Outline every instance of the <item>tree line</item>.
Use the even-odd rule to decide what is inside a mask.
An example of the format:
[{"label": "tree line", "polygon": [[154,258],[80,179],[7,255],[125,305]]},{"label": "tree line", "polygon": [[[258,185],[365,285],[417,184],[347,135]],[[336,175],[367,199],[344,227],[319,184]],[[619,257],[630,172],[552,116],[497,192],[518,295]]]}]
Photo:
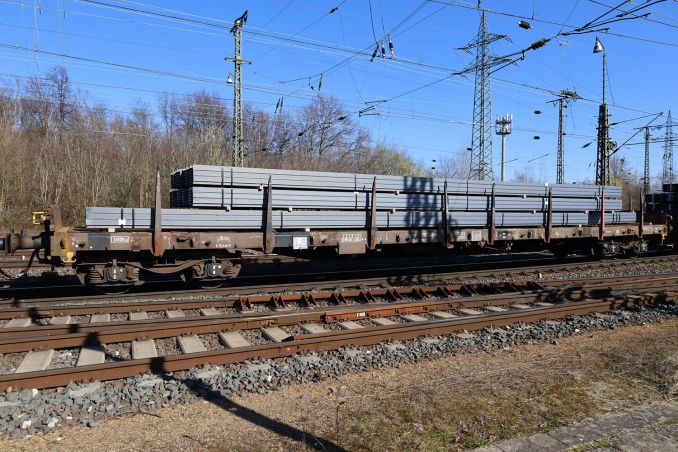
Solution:
[{"label": "tree line", "polygon": [[[163,205],[169,205],[169,172],[195,164],[230,165],[232,158],[232,117],[230,105],[215,93],[199,91],[183,95],[159,94],[155,105],[137,103],[127,112],[117,111],[75,88],[65,68],[57,65],[44,75],[6,81],[0,93],[0,229],[30,224],[30,212],[52,204],[61,204],[65,223],[79,225],[84,224],[85,206],[150,207],[154,201],[156,167],[161,170]],[[401,148],[374,141],[367,129],[358,125],[338,100],[330,96],[318,95],[294,113],[286,110],[273,113],[245,104],[243,112],[247,166],[286,169],[334,171],[416,176],[420,175],[467,179],[470,167],[469,153],[462,148],[429,164],[415,161]],[[626,208],[639,206],[639,176],[623,159],[615,156],[610,164],[613,178],[623,189]],[[528,166],[515,172],[513,180],[524,182],[543,182],[548,179],[543,170],[536,176]]]},{"label": "tree line", "polygon": [[[232,158],[232,114],[227,102],[214,93],[198,91],[185,95],[160,94],[156,106],[138,103],[128,112],[116,112],[74,86],[65,68],[57,65],[45,75],[7,81],[0,91],[0,228],[27,224],[31,212],[58,202],[63,208],[64,222],[83,225],[86,206],[150,207],[153,203],[156,168],[160,168],[163,186],[163,205],[168,206],[169,172],[195,164],[230,165]],[[414,161],[401,149],[373,141],[368,130],[357,125],[339,101],[332,97],[319,95],[294,113],[285,111],[274,114],[247,104],[243,109],[247,166],[307,170],[345,171],[400,175],[418,175],[425,171],[422,165]]]}]

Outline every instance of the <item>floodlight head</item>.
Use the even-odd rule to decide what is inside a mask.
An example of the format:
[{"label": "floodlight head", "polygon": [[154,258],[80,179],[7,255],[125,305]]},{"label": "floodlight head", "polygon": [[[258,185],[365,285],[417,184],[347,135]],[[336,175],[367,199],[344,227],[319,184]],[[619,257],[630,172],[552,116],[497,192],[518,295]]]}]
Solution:
[{"label": "floodlight head", "polygon": [[604,48],[600,40],[596,37],[596,39],[593,50],[593,53],[599,53],[604,52]]},{"label": "floodlight head", "polygon": [[233,79],[233,75],[229,72],[227,79],[227,84],[233,84],[234,80]]}]

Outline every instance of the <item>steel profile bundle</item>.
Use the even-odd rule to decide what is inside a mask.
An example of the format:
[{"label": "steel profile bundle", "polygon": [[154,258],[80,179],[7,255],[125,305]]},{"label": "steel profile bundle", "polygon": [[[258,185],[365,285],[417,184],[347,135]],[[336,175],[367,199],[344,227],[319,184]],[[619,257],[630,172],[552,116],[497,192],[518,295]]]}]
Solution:
[{"label": "steel profile bundle", "polygon": [[[371,192],[278,189],[277,184],[273,184],[275,194],[272,198],[273,208],[279,209],[356,210],[363,210],[370,207]],[[264,195],[263,190],[252,188],[201,187],[197,186],[171,192],[170,205],[174,207],[189,208],[260,208],[263,204]],[[442,206],[442,194],[407,193],[379,192],[376,197],[377,210],[440,210]],[[503,211],[527,211],[547,209],[547,196],[511,196],[497,195],[495,199],[495,209]],[[448,194],[448,210],[487,211],[491,206],[491,195],[482,195]],[[592,196],[586,198],[552,197],[553,211],[593,211],[602,209],[601,197]],[[606,192],[605,209],[612,211],[619,211],[623,208],[621,199],[609,198]]]},{"label": "steel profile bundle", "polygon": [[[269,200],[272,213],[272,228],[279,230],[344,229],[363,229],[371,227],[371,210],[375,210],[375,227],[382,229],[405,229],[453,227],[487,227],[491,224],[490,212],[494,210],[494,226],[499,227],[547,226],[550,198],[551,226],[570,226],[600,224],[603,205],[605,210],[605,223],[635,223],[635,212],[622,212],[621,191],[619,187],[603,187],[588,185],[555,185],[431,178],[282,170],[196,165],[172,173],[171,209],[163,209],[161,217],[162,228],[166,230],[260,230],[265,227],[265,218]],[[87,228],[151,229],[152,209],[91,207],[87,209],[86,224]],[[447,221],[443,221],[444,209],[448,212]],[[446,204],[443,197],[446,189],[448,195]],[[270,182],[270,196],[266,196]]]},{"label": "steel profile bundle", "polygon": [[[163,209],[161,217],[163,230],[258,230],[262,228],[262,210],[233,210],[229,211],[201,209]],[[272,227],[282,230],[331,229],[363,229],[370,225],[370,211],[300,211],[275,210],[272,216]],[[125,230],[140,229],[150,229],[152,225],[152,208],[126,208],[88,207],[86,213],[86,226],[93,229],[112,228]],[[376,227],[384,229],[441,228],[443,212],[439,211],[404,211],[396,212],[380,211],[376,217]],[[496,227],[516,227],[543,226],[546,221],[545,212],[496,212],[495,217]],[[454,211],[448,213],[448,227],[486,227],[489,221],[489,214],[485,212],[474,212]],[[586,213],[559,212],[553,213],[552,226],[574,226],[600,223],[600,212]],[[610,212],[605,215],[606,224],[628,223],[635,222],[635,212]]]},{"label": "steel profile bundle", "polygon": [[645,211],[650,212],[665,213],[674,211],[678,205],[678,184],[662,184],[663,192],[658,192],[645,194]]},{"label": "steel profile bundle", "polygon": [[[172,189],[180,189],[198,186],[227,187],[250,187],[261,188],[266,186],[270,177],[277,189],[288,189],[334,191],[354,191],[367,192],[371,191],[373,182],[376,178],[378,192],[421,193],[443,193],[446,179],[405,176],[394,176],[362,174],[288,170],[195,165],[191,167],[173,172],[171,177]],[[530,184],[514,182],[498,182],[473,180],[447,179],[449,194],[490,195],[494,184],[497,195],[520,196],[546,196],[551,188],[553,197],[590,197],[601,196],[603,187],[592,185],[563,184],[559,185],[539,184]],[[621,187],[608,186],[604,188],[606,197],[618,200],[621,196]]]}]

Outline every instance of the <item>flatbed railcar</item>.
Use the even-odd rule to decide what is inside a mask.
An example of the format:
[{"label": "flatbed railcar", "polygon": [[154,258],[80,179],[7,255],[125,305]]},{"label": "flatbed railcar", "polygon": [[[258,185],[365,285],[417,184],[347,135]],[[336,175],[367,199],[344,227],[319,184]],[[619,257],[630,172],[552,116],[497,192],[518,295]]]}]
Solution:
[{"label": "flatbed railcar", "polygon": [[[0,251],[10,255],[18,250],[33,249],[36,261],[56,267],[72,267],[83,284],[107,293],[123,292],[146,281],[152,275],[177,275],[184,280],[205,288],[218,287],[238,276],[243,260],[243,254],[272,254],[293,255],[304,252],[311,255],[321,249],[331,249],[340,255],[365,255],[389,249],[395,252],[415,247],[436,247],[443,251],[488,250],[510,252],[527,248],[549,250],[557,254],[566,254],[574,250],[585,250],[602,255],[617,255],[621,253],[640,253],[663,245],[667,234],[667,224],[646,222],[642,201],[635,222],[607,224],[603,205],[598,224],[554,226],[550,189],[543,223],[537,226],[517,227],[504,227],[496,223],[494,184],[491,193],[486,225],[476,227],[459,227],[449,223],[447,180],[440,209],[442,221],[440,227],[418,228],[381,228],[377,226],[378,201],[369,203],[364,210],[366,220],[364,227],[281,230],[274,229],[272,198],[276,192],[271,181],[259,188],[263,191],[263,203],[259,211],[261,227],[246,230],[168,229],[163,227],[160,190],[159,171],[156,177],[156,195],[149,229],[121,229],[113,227],[97,229],[66,226],[61,219],[61,209],[57,204],[34,214],[34,223],[44,226],[40,233],[8,232],[0,235]],[[371,189],[371,200],[377,200],[376,177]]]}]

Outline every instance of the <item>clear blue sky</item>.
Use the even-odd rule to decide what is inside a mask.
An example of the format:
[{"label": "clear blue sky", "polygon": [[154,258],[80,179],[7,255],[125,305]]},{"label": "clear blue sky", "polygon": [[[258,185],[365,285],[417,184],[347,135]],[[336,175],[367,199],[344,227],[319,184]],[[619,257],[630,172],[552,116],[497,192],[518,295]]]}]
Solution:
[{"label": "clear blue sky", "polygon": [[[44,73],[55,64],[65,64],[78,87],[115,110],[128,111],[139,100],[155,107],[158,91],[182,93],[205,89],[231,100],[232,88],[223,82],[233,66],[222,59],[233,54],[233,40],[227,29],[246,8],[250,14],[245,28],[243,57],[254,62],[244,68],[244,101],[273,112],[278,98],[284,96],[285,109],[295,111],[316,93],[307,86],[318,82],[317,74],[324,73],[322,92],[340,98],[351,113],[371,101],[386,99],[430,83],[471,64],[474,56],[458,49],[474,38],[480,20],[475,1],[429,1],[392,36],[397,58],[369,62],[369,56],[355,56],[353,52],[374,47],[372,24],[377,38],[395,27],[423,2],[419,0],[293,0],[215,1],[101,0],[100,4],[75,0],[0,0],[0,43],[194,77],[190,80],[165,74],[155,74],[16,49],[0,48],[3,74],[24,76]],[[601,100],[601,54],[592,54],[595,34],[558,37],[539,50],[527,53],[525,60],[496,72],[492,84],[492,116],[512,112],[515,132],[508,139],[508,176],[527,166],[551,181],[555,180],[557,108],[546,102],[554,98],[546,92],[509,83],[528,84],[551,91],[574,90],[585,99]],[[610,85],[611,122],[628,120],[652,112],[673,110],[678,115],[675,75],[678,65],[678,4],[671,0],[651,6],[651,20],[639,19],[610,24],[610,34],[598,33],[607,51]],[[466,78],[457,76],[378,106],[379,116],[353,117],[371,131],[373,139],[404,146],[415,160],[430,161],[470,145],[473,96],[473,75]],[[620,0],[517,0],[513,1],[483,0],[482,5],[492,11],[527,16],[534,29],[525,30],[517,26],[518,18],[489,12],[488,21],[490,32],[509,35],[511,42],[501,40],[492,45],[493,54],[501,55],[520,50],[541,38],[558,34],[562,23],[580,27],[608,9],[598,3],[619,4]],[[595,144],[583,149],[583,145],[595,139],[597,102],[577,101],[568,112],[566,146],[566,182],[593,179],[595,168]],[[621,143],[648,119],[623,123],[612,128],[612,138]],[[223,28],[113,9],[105,4],[139,9],[227,27]],[[625,148],[619,152],[642,173],[643,145]],[[652,144],[652,177],[661,173],[662,143]],[[494,164],[498,174],[500,139],[494,135]],[[353,55],[350,63],[333,70],[334,65]],[[623,7],[628,8],[642,4],[644,0],[634,0]],[[643,141],[640,133],[631,143]]]}]

